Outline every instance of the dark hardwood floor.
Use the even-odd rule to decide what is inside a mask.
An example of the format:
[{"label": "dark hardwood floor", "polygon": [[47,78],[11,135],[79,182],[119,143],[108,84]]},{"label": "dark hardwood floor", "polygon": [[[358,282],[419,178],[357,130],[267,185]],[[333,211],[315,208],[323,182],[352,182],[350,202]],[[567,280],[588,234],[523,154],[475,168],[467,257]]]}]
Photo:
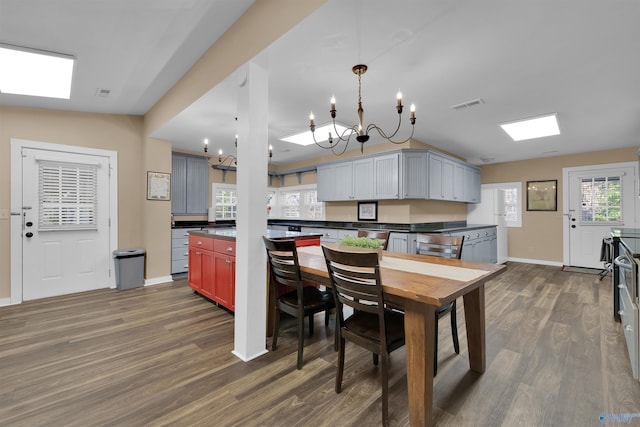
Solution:
[{"label": "dark hardwood floor", "polygon": [[[380,389],[377,368],[372,365],[370,355],[348,343],[342,394],[334,394],[336,355],[333,351],[333,325],[325,330],[322,316],[316,316],[315,334],[305,346],[303,370],[296,371],[295,323],[284,319],[278,349],[246,364],[233,356],[233,316],[197,295],[182,281],[125,291],[103,290],[36,301],[0,308],[0,426],[236,426],[359,426],[380,424]],[[460,355],[454,354],[448,319],[441,320],[438,375],[435,379],[434,422],[438,425],[465,426],[576,426],[599,425],[598,417],[603,411],[613,414],[640,413],[640,383],[633,380],[620,323],[613,322],[610,276],[600,282],[597,275],[563,272],[557,267],[509,263],[507,272],[486,285],[487,371],[481,375],[469,371],[463,304],[459,304]],[[390,421],[393,426],[408,426],[405,356],[404,348],[391,354],[390,389]],[[640,418],[633,418],[631,424],[640,425]]]}]

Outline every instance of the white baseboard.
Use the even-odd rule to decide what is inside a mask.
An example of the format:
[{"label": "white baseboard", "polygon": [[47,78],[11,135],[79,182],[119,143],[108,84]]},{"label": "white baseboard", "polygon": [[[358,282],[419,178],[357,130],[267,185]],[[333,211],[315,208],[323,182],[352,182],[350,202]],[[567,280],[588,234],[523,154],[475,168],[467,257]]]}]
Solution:
[{"label": "white baseboard", "polygon": [[144,286],[150,286],[159,284],[164,283],[171,282],[173,281],[172,276],[167,276],[148,279],[145,279],[144,284]]},{"label": "white baseboard", "polygon": [[11,302],[11,298],[1,298],[0,301],[0,307],[5,306],[12,305]]},{"label": "white baseboard", "polygon": [[234,349],[231,353],[240,359],[244,362],[247,362],[252,360],[264,354],[268,354],[268,350],[263,350],[251,356],[246,356],[242,354]]},{"label": "white baseboard", "polygon": [[562,267],[564,264],[561,262],[557,262],[544,260],[528,259],[518,258],[508,257],[506,261],[534,264],[553,266]]}]

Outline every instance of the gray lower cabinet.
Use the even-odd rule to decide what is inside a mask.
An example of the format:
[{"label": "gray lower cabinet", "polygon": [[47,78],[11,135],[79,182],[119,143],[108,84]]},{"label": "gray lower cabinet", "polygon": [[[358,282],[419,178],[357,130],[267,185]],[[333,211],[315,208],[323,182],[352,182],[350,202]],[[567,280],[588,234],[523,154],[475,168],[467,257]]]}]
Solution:
[{"label": "gray lower cabinet", "polygon": [[182,228],[178,229],[172,229],[172,243],[171,270],[171,274],[176,274],[188,272],[188,232],[194,230],[200,230],[200,228]]},{"label": "gray lower cabinet", "polygon": [[451,235],[464,235],[464,239],[461,259],[465,260],[489,263],[497,263],[497,228],[495,227],[489,227],[461,232],[451,233]]},{"label": "gray lower cabinet", "polygon": [[416,238],[418,236],[414,233],[391,232],[389,236],[389,243],[387,249],[388,251],[415,254],[416,252]]},{"label": "gray lower cabinet", "polygon": [[206,158],[173,152],[172,155],[172,174],[171,193],[172,213],[177,214],[207,214],[209,195],[209,167]]}]

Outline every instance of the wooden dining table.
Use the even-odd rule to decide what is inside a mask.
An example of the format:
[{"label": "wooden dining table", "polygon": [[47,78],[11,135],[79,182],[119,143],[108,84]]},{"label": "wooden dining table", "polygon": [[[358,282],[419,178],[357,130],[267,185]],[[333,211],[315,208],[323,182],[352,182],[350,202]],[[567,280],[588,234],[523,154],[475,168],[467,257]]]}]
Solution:
[{"label": "wooden dining table", "polygon": [[[485,311],[485,300],[484,283],[506,271],[506,266],[421,255],[416,255],[384,251],[380,266],[385,301],[404,307],[405,323],[406,363],[410,425],[415,426],[429,426],[433,424],[433,372],[434,360],[435,308],[463,296],[470,368],[473,372],[484,373],[486,366]],[[302,278],[311,281],[330,286],[325,260],[320,246],[298,248],[298,255]]]}]

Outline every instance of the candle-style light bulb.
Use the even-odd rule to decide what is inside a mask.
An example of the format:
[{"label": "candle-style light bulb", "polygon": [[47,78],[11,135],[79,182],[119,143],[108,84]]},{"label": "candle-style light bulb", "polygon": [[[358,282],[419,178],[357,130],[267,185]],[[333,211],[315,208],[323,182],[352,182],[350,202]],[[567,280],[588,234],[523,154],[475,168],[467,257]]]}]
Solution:
[{"label": "candle-style light bulb", "polygon": [[410,107],[411,117],[411,118],[415,118],[415,104],[412,103]]},{"label": "candle-style light bulb", "polygon": [[331,110],[335,110],[336,108],[336,100],[334,96],[332,95],[330,102],[331,104]]},{"label": "candle-style light bulb", "polygon": [[221,156],[223,152],[222,149],[218,149],[220,150],[218,152],[219,156]]},{"label": "candle-style light bulb", "polygon": [[402,106],[402,94],[400,90],[397,93],[397,106]]},{"label": "candle-style light bulb", "polygon": [[314,125],[315,124],[314,121],[315,118],[313,112],[311,112],[309,116],[310,124],[310,125]]},{"label": "candle-style light bulb", "polygon": [[205,153],[208,152],[208,140],[206,137],[204,140],[204,151]]}]

